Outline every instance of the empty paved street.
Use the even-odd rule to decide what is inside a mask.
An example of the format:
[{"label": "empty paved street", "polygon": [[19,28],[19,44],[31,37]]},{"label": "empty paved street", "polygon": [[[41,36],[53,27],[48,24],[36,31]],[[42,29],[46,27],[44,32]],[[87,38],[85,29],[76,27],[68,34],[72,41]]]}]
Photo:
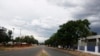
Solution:
[{"label": "empty paved street", "polygon": [[38,56],[39,52],[43,49],[48,53],[48,56],[72,56],[69,54],[67,54],[61,51],[55,49],[49,48],[45,46],[38,46],[38,47],[26,49],[21,50],[7,51],[0,51],[0,56]]}]

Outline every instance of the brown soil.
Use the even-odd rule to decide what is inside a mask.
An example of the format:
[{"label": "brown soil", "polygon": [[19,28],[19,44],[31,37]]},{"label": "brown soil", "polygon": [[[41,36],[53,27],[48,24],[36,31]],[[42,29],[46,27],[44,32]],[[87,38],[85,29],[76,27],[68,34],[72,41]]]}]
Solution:
[{"label": "brown soil", "polygon": [[25,47],[0,47],[0,50],[4,51],[8,51],[17,50],[27,49],[37,47],[35,46],[25,46],[27,47],[23,46]]},{"label": "brown soil", "polygon": [[[100,55],[89,54],[91,53],[86,53],[75,50],[69,50],[63,49],[53,48],[67,53],[74,55],[72,56],[98,56]],[[51,47],[50,46],[50,48],[51,48]]]}]

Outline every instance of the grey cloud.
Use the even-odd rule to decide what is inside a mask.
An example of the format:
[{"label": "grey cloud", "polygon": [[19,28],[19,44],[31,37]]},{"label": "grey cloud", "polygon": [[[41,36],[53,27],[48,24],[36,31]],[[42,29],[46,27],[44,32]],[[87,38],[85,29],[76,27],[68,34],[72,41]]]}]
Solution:
[{"label": "grey cloud", "polygon": [[[79,19],[83,19],[87,18],[91,22],[91,26],[90,26],[92,30],[97,32],[100,33],[100,26],[99,28],[100,24],[100,18],[99,20],[100,16],[100,0],[15,0],[17,1],[11,0],[7,1],[5,0],[1,0],[0,3],[0,24],[4,26],[12,25],[13,26],[16,28],[22,28],[24,30],[28,30],[30,32],[35,32],[38,36],[43,37],[49,37],[54,33],[55,33],[58,28],[60,28],[57,26],[66,22],[71,19],[75,20]],[[50,17],[49,19],[46,17]],[[14,20],[15,18],[15,22]],[[41,24],[40,22],[41,20]],[[32,24],[33,22],[33,26]],[[18,25],[15,25],[16,24]]]},{"label": "grey cloud", "polygon": [[35,26],[31,25],[27,25],[23,27],[21,27],[32,32],[37,32],[35,33],[39,35],[39,37],[44,37],[49,38],[53,33],[57,31],[58,27],[50,28],[51,29],[40,27],[42,26],[36,26],[38,25]]},{"label": "grey cloud", "polygon": [[98,33],[99,35],[100,33],[100,27],[91,27],[91,30]]},{"label": "grey cloud", "polygon": [[98,0],[92,0],[88,2],[89,3],[84,4],[83,9],[84,7],[84,10],[79,12],[75,13],[73,17],[77,19],[80,19],[85,18],[90,19],[87,17],[95,17],[91,19],[93,19],[93,21],[90,20],[91,24],[95,23],[99,23],[94,25],[91,27],[91,29],[99,34],[100,34],[100,26],[99,28],[100,24],[100,1]]},{"label": "grey cloud", "polygon": [[[100,30],[99,29],[100,29],[99,25],[100,26],[100,0],[85,0],[84,1],[83,0],[81,1],[82,3],[79,3],[77,4],[77,3],[73,3],[73,1],[70,2],[66,0],[62,0],[62,1],[61,0],[57,0],[61,2],[57,2],[57,1],[52,1],[55,2],[57,6],[65,7],[67,9],[71,7],[74,8],[74,10],[77,10],[74,12],[72,13],[72,17],[73,19],[89,19],[90,22],[91,22],[91,28],[92,30],[97,32],[100,33]],[[78,7],[79,9],[75,9],[76,8]],[[81,0],[77,0],[77,2]],[[81,7],[82,9],[80,9]],[[93,17],[92,19],[91,17]],[[65,1],[63,2],[63,1]],[[97,23],[97,24],[96,23]],[[95,25],[94,25],[95,24]]]},{"label": "grey cloud", "polygon": [[61,7],[76,7],[77,5],[70,2],[71,1],[65,0],[48,0],[48,2]]},{"label": "grey cloud", "polygon": [[99,0],[89,0],[89,1],[84,3],[84,5],[80,5],[80,7],[84,8],[84,9],[80,11],[79,9],[79,12],[74,13],[74,17],[77,18],[86,18],[87,17],[96,15],[100,14],[100,4]]}]

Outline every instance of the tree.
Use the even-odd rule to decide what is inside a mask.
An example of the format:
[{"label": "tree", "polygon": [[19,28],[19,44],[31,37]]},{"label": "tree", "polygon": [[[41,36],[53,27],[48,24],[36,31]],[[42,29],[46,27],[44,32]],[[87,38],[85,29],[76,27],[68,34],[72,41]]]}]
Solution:
[{"label": "tree", "polygon": [[8,30],[8,39],[7,37],[6,41],[11,41],[12,35],[12,30]]},{"label": "tree", "polygon": [[7,33],[6,34],[7,29],[3,27],[0,29],[0,43],[6,44],[9,40],[10,42],[10,39]]},{"label": "tree", "polygon": [[25,42],[29,44],[38,44],[38,41],[35,39],[34,38],[31,34],[31,36],[26,35],[28,36],[18,37],[16,37],[15,42],[22,42],[20,43]]},{"label": "tree", "polygon": [[97,33],[96,32],[92,32],[92,35],[97,35]]},{"label": "tree", "polygon": [[[90,24],[88,20],[87,19],[83,20],[71,21],[70,21],[60,26],[60,28],[58,32],[63,32],[59,34],[63,34],[60,36],[62,36],[62,40],[64,40],[67,42],[64,42],[64,46],[66,44],[69,46],[74,46],[72,45],[77,44],[78,39],[84,37],[85,38],[90,35],[91,35],[90,27],[89,26]],[[65,39],[66,39],[67,40],[65,40]]]},{"label": "tree", "polygon": [[56,43],[56,45],[60,45],[59,44],[63,46],[64,48],[66,45],[72,47],[76,44],[77,44],[78,39],[81,38],[87,38],[85,37],[89,36],[93,34],[97,34],[95,33],[93,33],[90,29],[89,24],[90,26],[90,22],[86,19],[82,20],[70,21],[68,21],[68,22],[61,25],[60,26],[60,27],[56,33],[57,34],[53,34],[50,38],[51,39],[46,40],[45,43],[48,44],[52,45]]},{"label": "tree", "polygon": [[22,41],[20,37],[16,37],[15,40],[15,42],[21,42]]},{"label": "tree", "polygon": [[1,26],[0,33],[0,43],[4,42],[6,37],[6,28],[2,27]]}]

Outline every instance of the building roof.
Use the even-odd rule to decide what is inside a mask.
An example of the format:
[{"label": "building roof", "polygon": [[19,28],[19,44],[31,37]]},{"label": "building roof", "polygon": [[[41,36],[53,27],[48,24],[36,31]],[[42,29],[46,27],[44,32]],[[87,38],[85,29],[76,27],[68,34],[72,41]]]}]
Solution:
[{"label": "building roof", "polygon": [[[88,36],[87,39],[93,39],[100,38],[100,35],[97,35],[93,36]],[[85,38],[81,38],[79,39],[83,39]]]},{"label": "building roof", "polygon": [[91,39],[100,38],[100,35],[97,35],[93,36],[88,36],[87,39]]}]

